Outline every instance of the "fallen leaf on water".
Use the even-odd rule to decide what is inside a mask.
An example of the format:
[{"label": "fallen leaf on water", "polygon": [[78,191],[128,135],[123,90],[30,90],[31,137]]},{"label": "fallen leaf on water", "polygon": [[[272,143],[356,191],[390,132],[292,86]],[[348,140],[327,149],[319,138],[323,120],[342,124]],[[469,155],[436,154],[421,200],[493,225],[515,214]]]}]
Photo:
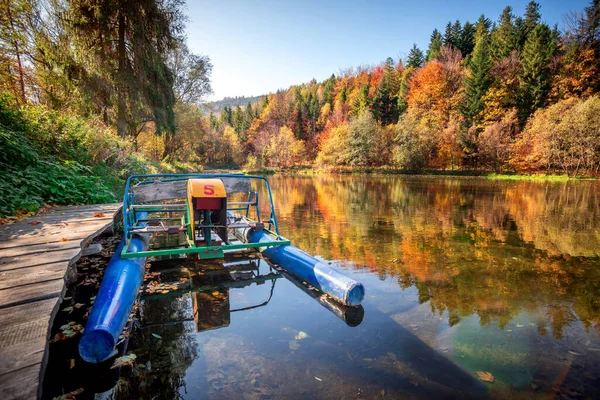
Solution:
[{"label": "fallen leaf on water", "polygon": [[133,353],[131,353],[125,356],[119,357],[116,359],[111,367],[111,369],[113,369],[125,366],[132,366],[135,359],[136,359],[136,355]]},{"label": "fallen leaf on water", "polygon": [[96,218],[105,217],[105,214],[100,212],[98,212],[94,214],[93,217],[98,217]]},{"label": "fallen leaf on water", "polygon": [[71,312],[73,309],[73,307],[67,307],[62,310],[64,312]]},{"label": "fallen leaf on water", "polygon": [[574,351],[568,350],[568,354],[569,353],[576,356],[582,356],[583,354],[578,353]]},{"label": "fallen leaf on water", "polygon": [[295,336],[295,340],[300,340],[311,337],[305,332],[301,331]]},{"label": "fallen leaf on water", "polygon": [[300,346],[296,340],[293,340],[289,341],[289,346],[290,350],[295,351],[293,350],[297,350],[301,347]]},{"label": "fallen leaf on water", "polygon": [[72,306],[76,309],[78,309],[86,305],[83,303],[77,303]]},{"label": "fallen leaf on water", "polygon": [[495,380],[494,376],[490,373],[488,372],[484,372],[478,371],[476,372],[478,376],[482,381],[487,382],[493,383]]},{"label": "fallen leaf on water", "polygon": [[322,380],[322,379],[316,376],[315,377],[316,380],[321,382]]},{"label": "fallen leaf on water", "polygon": [[70,369],[73,369],[75,366],[75,359],[70,359]]},{"label": "fallen leaf on water", "polygon": [[32,225],[37,225],[41,223],[41,221],[37,220],[35,220],[29,223]]},{"label": "fallen leaf on water", "polygon": [[81,394],[84,390],[83,388],[80,388],[76,390],[60,396],[54,397],[53,400],[75,400],[77,395]]},{"label": "fallen leaf on water", "polygon": [[153,333],[152,332],[152,336],[158,339],[162,339],[162,337],[160,335]]}]

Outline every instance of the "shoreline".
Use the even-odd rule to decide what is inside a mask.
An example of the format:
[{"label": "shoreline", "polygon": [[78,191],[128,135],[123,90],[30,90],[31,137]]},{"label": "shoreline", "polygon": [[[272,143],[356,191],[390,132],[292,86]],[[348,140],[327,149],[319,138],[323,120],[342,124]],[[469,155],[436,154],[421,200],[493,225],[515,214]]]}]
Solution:
[{"label": "shoreline", "polygon": [[400,175],[419,177],[438,177],[469,178],[484,178],[494,180],[522,180],[545,181],[595,181],[599,178],[590,176],[573,176],[562,174],[528,174],[506,173],[497,173],[489,171],[467,170],[452,170],[448,171],[440,170],[405,170],[388,167],[351,167],[315,168],[311,166],[297,166],[285,168],[276,168],[268,167],[256,170],[239,169],[241,173],[260,175],[289,174],[305,175],[310,176],[324,174],[338,174],[342,175],[361,174]]}]

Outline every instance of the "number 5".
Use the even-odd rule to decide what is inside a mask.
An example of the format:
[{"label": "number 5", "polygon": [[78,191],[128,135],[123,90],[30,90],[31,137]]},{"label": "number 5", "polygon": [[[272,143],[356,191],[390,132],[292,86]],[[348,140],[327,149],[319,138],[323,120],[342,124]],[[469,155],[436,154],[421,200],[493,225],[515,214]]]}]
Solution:
[{"label": "number 5", "polygon": [[215,194],[214,185],[205,185],[204,188],[204,194],[210,196],[214,195]]}]

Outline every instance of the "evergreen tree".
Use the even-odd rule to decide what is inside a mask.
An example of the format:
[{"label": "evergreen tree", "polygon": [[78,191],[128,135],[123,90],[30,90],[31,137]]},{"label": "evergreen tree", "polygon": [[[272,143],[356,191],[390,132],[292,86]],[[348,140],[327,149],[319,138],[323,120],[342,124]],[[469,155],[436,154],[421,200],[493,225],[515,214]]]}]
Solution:
[{"label": "evergreen tree", "polygon": [[457,40],[454,36],[453,31],[453,26],[451,22],[448,22],[445,28],[445,32],[443,38],[443,45],[450,47],[456,47],[457,45]]},{"label": "evergreen tree", "polygon": [[373,115],[377,121],[384,125],[388,125],[397,121],[397,98],[396,94],[393,90],[393,80],[395,80],[392,58],[388,58],[384,68],[384,73],[373,101],[371,108]]},{"label": "evergreen tree", "polygon": [[453,24],[451,29],[452,35],[452,39],[454,43],[454,47],[459,48],[460,44],[460,40],[462,33],[462,29],[463,29],[460,21],[456,20]]},{"label": "evergreen tree", "polygon": [[229,106],[225,106],[222,111],[220,115],[220,120],[221,124],[225,124],[233,125],[233,111],[231,107]]},{"label": "evergreen tree", "polygon": [[347,90],[346,86],[343,86],[340,92],[340,94],[339,99],[341,104],[345,104],[347,100]]},{"label": "evergreen tree", "polygon": [[252,123],[252,122],[254,119],[254,115],[252,105],[250,101],[249,100],[245,108],[245,114],[246,129],[248,129]]},{"label": "evergreen tree", "polygon": [[416,44],[413,44],[413,46],[409,52],[408,55],[406,64],[408,68],[409,67],[417,68],[421,67],[424,61],[424,56],[422,51],[418,48]]},{"label": "evergreen tree", "polygon": [[324,103],[329,103],[332,108],[333,106],[333,91],[335,80],[335,76],[333,73],[330,78],[326,80],[324,84],[324,88],[323,99]]},{"label": "evergreen tree", "polygon": [[236,134],[240,137],[242,133],[245,129],[245,117],[244,113],[239,105],[237,105],[233,113],[232,118],[232,127],[233,127]]},{"label": "evergreen tree", "polygon": [[361,89],[359,96],[354,100],[353,105],[352,114],[356,116],[361,116],[364,112],[369,110],[370,104],[369,92],[370,86],[369,84],[364,84]]},{"label": "evergreen tree", "polygon": [[541,8],[540,4],[534,1],[530,1],[526,7],[526,10],[524,18],[519,19],[518,23],[517,40],[518,48],[522,50],[529,36],[535,29],[540,23],[541,17],[540,8]]},{"label": "evergreen tree", "polygon": [[520,59],[522,67],[519,76],[519,115],[521,123],[525,122],[528,116],[538,108],[543,106],[547,97],[550,87],[550,76],[551,78],[550,62],[557,48],[555,36],[546,24],[539,24],[528,37],[523,48]]},{"label": "evergreen tree", "polygon": [[513,22],[514,16],[512,13],[512,9],[510,6],[506,6],[503,11],[498,21],[497,25],[491,34],[490,51],[493,58],[503,58],[509,55],[516,47],[517,33]]},{"label": "evergreen tree", "polygon": [[476,29],[474,25],[467,21],[464,25],[462,29],[461,34],[458,40],[457,47],[460,50],[463,57],[467,57],[473,51],[475,43],[475,33]]},{"label": "evergreen tree", "polygon": [[[101,86],[105,85],[110,88],[109,92],[116,94],[117,116],[117,130],[121,136],[126,136],[128,126],[133,133],[138,121],[152,119],[158,132],[165,131],[169,134],[173,134],[175,129],[173,108],[175,101],[173,89],[174,77],[166,62],[169,52],[177,47],[183,28],[183,17],[180,10],[181,4],[176,1],[143,0],[131,2],[116,2],[112,0],[67,0],[68,8],[60,19],[66,25],[65,30],[72,36],[72,47],[81,61],[80,65],[84,68],[94,68],[93,72],[105,82],[92,86],[81,86],[81,90],[100,90],[100,95],[104,97],[106,90]],[[168,146],[170,141],[166,140],[165,152],[169,152]],[[107,103],[112,103],[110,99],[106,99]]]},{"label": "evergreen tree", "polygon": [[443,38],[440,32],[435,28],[432,34],[431,34],[429,47],[428,47],[426,59],[430,61],[437,58],[439,56],[441,48],[443,44]]},{"label": "evergreen tree", "polygon": [[488,90],[491,84],[490,72],[492,65],[491,58],[489,52],[489,37],[485,25],[481,19],[477,27],[476,42],[468,68],[470,73],[465,81],[466,96],[465,94],[466,102],[463,109],[463,113],[469,120],[469,124],[476,123],[480,121],[480,114],[483,110],[484,106],[482,99]]}]

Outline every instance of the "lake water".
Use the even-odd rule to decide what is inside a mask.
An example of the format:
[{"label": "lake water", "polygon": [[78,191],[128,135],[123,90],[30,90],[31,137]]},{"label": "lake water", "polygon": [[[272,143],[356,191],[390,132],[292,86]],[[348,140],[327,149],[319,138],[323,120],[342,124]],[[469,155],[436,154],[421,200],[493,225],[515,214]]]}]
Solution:
[{"label": "lake water", "polygon": [[[346,309],[325,302],[317,295],[284,278],[278,278],[265,260],[229,257],[226,261],[234,266],[237,282],[217,261],[202,272],[192,260],[168,260],[151,268],[161,272],[161,282],[190,279],[198,290],[177,296],[152,294],[141,301],[138,325],[129,339],[128,351],[138,354],[135,369],[124,368],[108,388],[96,389],[99,398],[273,399],[490,398],[598,398],[600,394],[600,184],[596,182],[497,181],[472,178],[442,178],[364,175],[326,175],[318,176],[270,176],[281,233],[296,246],[331,263],[337,269],[363,283],[367,292],[362,309]],[[94,391],[88,383],[87,397]]]}]

